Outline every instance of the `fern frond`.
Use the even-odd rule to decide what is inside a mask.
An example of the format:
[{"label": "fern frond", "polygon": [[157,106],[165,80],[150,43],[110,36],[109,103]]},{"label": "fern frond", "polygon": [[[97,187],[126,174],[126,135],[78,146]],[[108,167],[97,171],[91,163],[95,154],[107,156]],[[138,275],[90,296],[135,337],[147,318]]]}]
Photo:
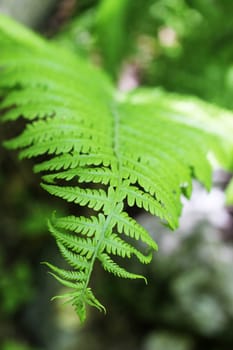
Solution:
[{"label": "fern frond", "polygon": [[152,238],[150,235],[142,226],[138,224],[136,220],[132,218],[125,212],[121,212],[119,213],[114,213],[113,215],[114,219],[114,223],[116,223],[117,227],[119,233],[123,233],[131,238],[138,240],[140,239],[141,241],[145,243],[154,250],[155,250],[159,249],[156,243]]},{"label": "fern frond", "polygon": [[151,253],[147,255],[147,256],[143,254],[138,250],[126,242],[119,238],[117,234],[112,234],[107,238],[105,239],[104,243],[104,247],[107,253],[117,255],[123,258],[126,257],[130,258],[133,254],[138,258],[141,263],[143,263],[147,264],[151,261],[152,257]]},{"label": "fern frond", "polygon": [[[149,263],[152,257],[152,251],[157,251],[157,244],[146,230],[133,218],[127,212],[128,206],[137,206],[158,217],[173,229],[177,228],[182,207],[181,202],[181,194],[190,197],[192,189],[192,179],[196,178],[209,189],[211,185],[211,166],[208,155],[212,155],[227,169],[232,162],[233,146],[233,117],[232,113],[208,104],[197,99],[173,94],[169,94],[158,89],[140,89],[124,94],[117,91],[104,73],[73,54],[45,40],[4,16],[0,16],[0,103],[1,117],[3,121],[13,121],[23,118],[26,125],[24,131],[12,140],[4,141],[7,148],[20,149],[20,158],[37,158],[34,172],[42,172],[43,182],[42,187],[51,194],[76,205],[90,208],[97,212],[96,216],[71,216],[60,218],[53,217],[49,224],[49,228],[56,241],[61,254],[73,270],[66,270],[47,263],[53,276],[64,286],[74,290],[59,296],[71,302],[83,322],[86,316],[86,306],[91,305],[100,310],[105,310],[90,288],[90,284],[95,265],[98,261],[106,271],[123,278],[136,279],[145,277],[128,271],[113,260],[113,255],[124,259],[135,257],[142,263]],[[140,241],[143,242],[141,252]],[[85,183],[89,184],[87,189]]]},{"label": "fern frond", "polygon": [[73,168],[59,173],[51,174],[43,176],[43,180],[47,182],[54,182],[54,180],[62,179],[63,180],[69,181],[73,179],[74,178],[78,178],[78,182],[81,183],[85,182],[88,183],[92,182],[93,183],[101,183],[105,185],[109,184],[112,186],[116,186],[118,182],[118,178],[116,174],[110,169],[105,167],[92,168],[84,167],[83,168],[79,167],[80,168]]},{"label": "fern frond", "polygon": [[52,234],[56,239],[57,241],[61,243],[66,247],[73,251],[78,253],[83,256],[84,256],[88,259],[91,258],[94,253],[95,249],[95,245],[93,240],[89,238],[84,239],[70,234],[59,232],[49,221],[49,229]]},{"label": "fern frond", "polygon": [[[172,228],[177,228],[178,222],[178,217],[180,213],[181,208],[181,204],[182,203],[178,202],[177,207],[170,206],[168,202],[165,202],[166,197],[162,196],[162,197],[158,196],[158,194],[156,191],[157,198],[148,193],[141,190],[135,186],[123,183],[121,190],[122,195],[126,197],[128,205],[131,206],[137,205],[140,208],[142,208],[154,215],[166,220]],[[160,198],[163,199],[164,203],[161,203]],[[148,188],[145,185],[144,189]]]},{"label": "fern frond", "polygon": [[99,257],[100,262],[101,261],[103,268],[107,271],[112,273],[117,276],[122,278],[137,279],[144,279],[144,280],[147,284],[147,281],[145,277],[137,274],[131,273],[127,271],[123,268],[121,267],[115,262],[106,254],[102,253]]},{"label": "fern frond", "polygon": [[68,263],[70,265],[74,268],[78,270],[87,270],[89,266],[89,264],[86,257],[81,256],[74,253],[65,247],[61,242],[57,241],[58,248],[59,248],[61,253],[64,258]]},{"label": "fern frond", "polygon": [[47,262],[43,263],[50,268],[54,273],[60,276],[63,280],[74,281],[82,281],[85,279],[85,275],[83,272],[79,271],[70,271],[59,268]]},{"label": "fern frond", "polygon": [[34,167],[34,171],[37,173],[44,171],[58,171],[62,169],[72,169],[74,168],[93,165],[93,166],[97,166],[102,164],[106,167],[114,164],[115,163],[110,154],[99,152],[100,153],[79,154],[73,153],[75,154],[64,154],[38,164]]},{"label": "fern frond", "polygon": [[87,218],[83,216],[78,217],[74,216],[70,216],[61,218],[56,218],[54,225],[59,228],[65,229],[74,232],[79,233],[88,237],[92,237],[95,233],[97,229],[97,227],[103,224],[104,218],[103,214],[99,214],[98,217],[92,216],[89,218]]},{"label": "fern frond", "polygon": [[103,206],[108,205],[109,205],[109,200],[105,191],[101,189],[81,189],[80,187],[76,186],[77,187],[58,186],[45,184],[41,184],[42,187],[51,194],[59,197],[68,201],[69,202],[73,202],[82,206],[87,206],[94,209],[94,210],[99,211]]},{"label": "fern frond", "polygon": [[[66,278],[62,278],[58,276],[52,272],[49,272],[51,275],[63,285],[66,287],[74,289],[77,291],[79,291],[80,287],[79,285],[70,281]],[[50,266],[50,269],[51,267],[53,271],[53,267]]]}]

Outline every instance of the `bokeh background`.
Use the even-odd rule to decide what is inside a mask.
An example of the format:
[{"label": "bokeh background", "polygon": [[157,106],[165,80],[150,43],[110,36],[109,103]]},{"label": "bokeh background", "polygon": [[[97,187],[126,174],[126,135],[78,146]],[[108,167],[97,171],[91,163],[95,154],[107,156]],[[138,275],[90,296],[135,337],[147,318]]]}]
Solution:
[{"label": "bokeh background", "polygon": [[[30,161],[19,162],[16,153],[7,151],[0,147],[0,229],[1,233],[0,254],[0,350],[198,350],[233,350],[233,208],[226,205],[224,190],[231,176],[221,170],[214,171],[213,188],[209,194],[195,182],[191,202],[185,202],[179,230],[171,232],[157,223],[157,219],[137,210],[132,213],[148,229],[161,247],[148,267],[137,266],[150,282],[146,287],[141,281],[134,282],[117,279],[97,268],[93,282],[97,295],[107,307],[107,315],[100,314],[95,310],[90,310],[86,324],[81,326],[72,307],[49,301],[54,294],[61,292],[62,287],[47,274],[47,270],[40,262],[47,261],[63,263],[54,243],[48,232],[46,220],[55,208],[58,214],[68,214],[72,208],[46,194],[39,186],[40,178],[32,173]],[[229,109],[233,109],[233,0],[73,0],[0,0],[0,13],[6,13],[52,40],[56,41],[96,64],[106,69],[120,90],[128,90],[141,85],[160,87],[167,90],[195,96]],[[12,134],[12,125],[1,126],[0,133],[1,141]]]}]

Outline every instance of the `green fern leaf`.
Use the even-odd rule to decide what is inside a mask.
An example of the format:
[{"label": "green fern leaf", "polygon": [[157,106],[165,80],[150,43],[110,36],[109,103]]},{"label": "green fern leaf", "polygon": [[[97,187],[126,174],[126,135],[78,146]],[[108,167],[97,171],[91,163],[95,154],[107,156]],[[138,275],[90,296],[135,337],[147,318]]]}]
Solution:
[{"label": "green fern leaf", "polygon": [[88,270],[89,265],[87,260],[86,257],[84,257],[80,255],[75,254],[68,249],[61,243],[58,240],[57,242],[58,248],[59,248],[62,255],[68,263],[70,265],[77,270]]},{"label": "green fern leaf", "polygon": [[137,206],[160,218],[162,223],[166,223],[173,229],[178,228],[178,220],[182,209],[181,196],[190,197],[192,189],[192,179],[196,178],[209,189],[211,185],[211,172],[210,155],[220,162],[227,169],[232,161],[233,139],[233,113],[209,105],[197,99],[167,93],[157,89],[140,89],[124,94],[117,91],[104,72],[91,66],[75,55],[45,40],[6,17],[0,15],[0,91],[1,95],[0,106],[3,121],[14,121],[20,118],[25,121],[25,128],[18,136],[4,143],[10,149],[20,149],[20,158],[36,158],[35,172],[41,172],[43,180],[42,187],[51,194],[79,206],[89,207],[97,213],[90,216],[69,216],[61,218],[52,217],[49,228],[56,241],[62,255],[72,270],[61,269],[47,262],[52,274],[65,287],[73,290],[55,298],[64,298],[73,304],[82,322],[86,317],[86,305],[93,306],[100,310],[105,310],[90,288],[90,284],[95,264],[100,263],[105,270],[119,277],[134,279],[145,277],[128,271],[113,260],[113,255],[126,260],[134,256],[142,263],[150,263],[153,251],[157,250],[157,244],[145,229],[127,213],[127,206]]},{"label": "green fern leaf", "polygon": [[101,209],[104,205],[109,205],[109,200],[105,191],[101,189],[82,189],[79,187],[56,186],[54,185],[42,184],[42,187],[47,190],[50,194],[60,197],[63,199],[67,200],[69,202],[73,202],[80,205],[85,206],[92,208],[97,211]]},{"label": "green fern leaf", "polygon": [[66,281],[82,281],[85,279],[85,275],[83,272],[77,271],[68,271],[57,267],[47,262],[43,263],[48,266],[54,273],[58,275]]},{"label": "green fern leaf", "polygon": [[112,273],[117,276],[122,278],[133,279],[144,279],[147,284],[147,281],[144,276],[139,275],[137,274],[131,273],[127,271],[123,268],[121,267],[115,262],[106,254],[102,253],[99,257],[100,260],[104,269],[107,271]]},{"label": "green fern leaf", "polygon": [[74,232],[79,233],[88,237],[92,237],[95,233],[100,225],[104,222],[104,216],[101,214],[99,214],[98,217],[92,216],[89,218],[82,216],[79,217],[71,216],[61,218],[57,218],[55,221],[55,226],[59,228],[68,230]]}]

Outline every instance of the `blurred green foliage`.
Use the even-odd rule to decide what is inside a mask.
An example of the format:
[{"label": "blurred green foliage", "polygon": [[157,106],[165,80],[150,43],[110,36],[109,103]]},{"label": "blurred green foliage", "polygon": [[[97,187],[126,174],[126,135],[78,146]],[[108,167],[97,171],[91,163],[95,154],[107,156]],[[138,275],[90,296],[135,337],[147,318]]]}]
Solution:
[{"label": "blurred green foliage", "polygon": [[233,64],[232,60],[233,50],[232,44],[233,32],[233,3],[228,0],[146,0],[124,0],[118,1],[110,0],[103,0],[92,6],[90,15],[90,8],[82,13],[69,24],[58,36],[69,39],[72,44],[76,43],[93,56],[99,55],[99,60],[104,66],[115,78],[121,74],[123,65],[128,62],[137,66],[139,73],[139,83],[142,84],[162,86],[169,90],[189,94],[193,94],[212,102],[233,109]]},{"label": "blurred green foliage", "polygon": [[2,349],[3,350],[33,350],[32,348],[27,346],[22,343],[17,341],[11,341],[13,340],[4,342]]},{"label": "blurred green foliage", "polygon": [[192,342],[188,338],[180,336],[167,332],[154,332],[148,337],[144,345],[143,350],[191,350],[192,348]]},{"label": "blurred green foliage", "polygon": [[4,256],[3,252],[1,250],[0,259],[0,296],[1,302],[0,309],[0,313],[9,316],[15,313],[19,308],[22,304],[30,301],[33,295],[32,280],[32,272],[29,264],[25,261],[17,260],[14,265],[9,268],[5,265]]},{"label": "blurred green foliage", "polygon": [[129,13],[131,9],[131,1],[125,0],[105,0],[101,1],[97,11],[96,19],[96,23],[97,43],[101,51],[104,58],[104,62],[105,68],[115,76],[117,75],[118,68],[119,64],[124,58],[128,51],[128,47],[130,42],[127,38],[127,28],[130,25],[129,20]]}]

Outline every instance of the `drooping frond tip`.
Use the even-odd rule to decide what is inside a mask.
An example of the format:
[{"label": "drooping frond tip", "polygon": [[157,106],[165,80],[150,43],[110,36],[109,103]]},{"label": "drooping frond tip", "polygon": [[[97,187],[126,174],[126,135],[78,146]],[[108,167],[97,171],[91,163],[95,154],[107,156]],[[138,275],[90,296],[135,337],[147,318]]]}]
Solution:
[{"label": "drooping frond tip", "polygon": [[125,261],[133,257],[142,263],[147,264],[151,261],[153,251],[157,251],[157,245],[147,231],[133,218],[127,212],[128,206],[136,206],[158,217],[174,230],[178,225],[178,219],[181,212],[181,195],[191,196],[193,176],[209,188],[211,183],[211,166],[207,156],[211,151],[226,167],[232,157],[233,139],[232,141],[233,122],[232,113],[216,108],[198,100],[170,94],[154,89],[141,89],[120,96],[103,72],[89,65],[74,55],[46,41],[8,18],[0,16],[0,83],[2,119],[6,121],[14,121],[22,117],[27,123],[22,133],[15,138],[6,142],[7,147],[20,150],[21,158],[33,158],[37,160],[34,170],[42,173],[43,182],[42,187],[51,194],[71,203],[75,206],[89,207],[92,211],[92,215],[72,216],[57,218],[54,215],[49,223],[49,229],[56,241],[60,252],[71,269],[59,268],[50,263],[46,263],[54,277],[66,288],[74,290],[60,296],[73,304],[81,320],[86,318],[86,305],[90,305],[102,310],[106,310],[94,295],[90,283],[96,262],[102,265],[103,269],[119,277],[132,279],[145,278],[135,273],[129,272],[126,267],[120,266],[118,257]]}]

